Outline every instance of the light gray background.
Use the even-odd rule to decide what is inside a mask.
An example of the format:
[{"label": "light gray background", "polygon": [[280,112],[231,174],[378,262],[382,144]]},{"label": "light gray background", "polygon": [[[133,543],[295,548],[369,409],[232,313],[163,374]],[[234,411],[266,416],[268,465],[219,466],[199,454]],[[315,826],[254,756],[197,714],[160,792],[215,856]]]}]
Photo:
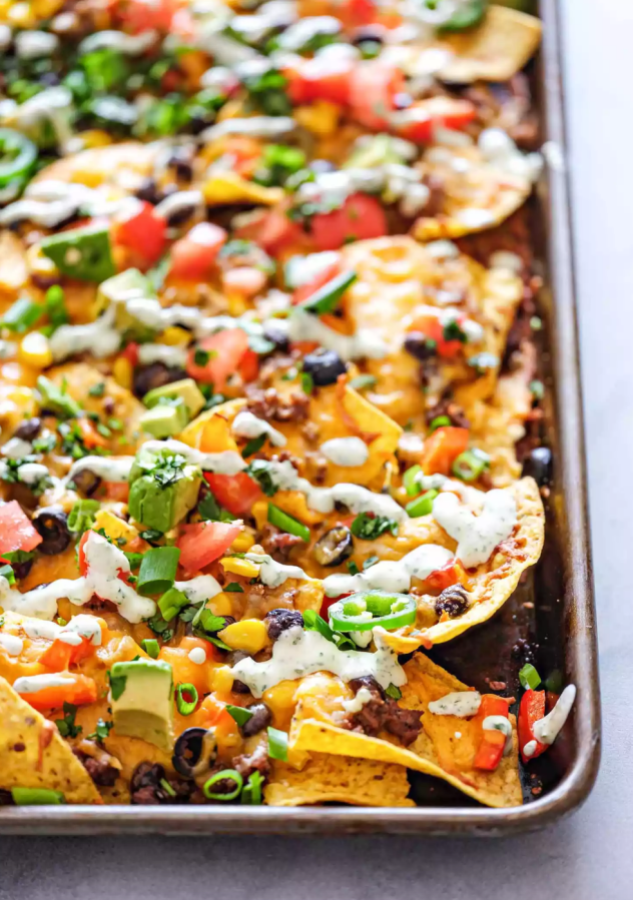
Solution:
[{"label": "light gray background", "polygon": [[633,604],[631,593],[632,533],[629,514],[633,487],[633,153],[633,0],[562,0],[566,49],[566,81],[571,148],[588,455],[596,585],[599,618],[604,725],[604,746],[601,773],[591,798],[578,813],[544,833],[501,841],[422,840],[413,838],[290,839],[276,838],[141,839],[119,838],[0,838],[0,900],[66,898],[157,900],[209,896],[225,900],[253,895],[262,900],[339,900],[413,896],[451,900],[488,900],[492,897],[516,900],[622,900],[633,897],[633,704],[630,687]]}]

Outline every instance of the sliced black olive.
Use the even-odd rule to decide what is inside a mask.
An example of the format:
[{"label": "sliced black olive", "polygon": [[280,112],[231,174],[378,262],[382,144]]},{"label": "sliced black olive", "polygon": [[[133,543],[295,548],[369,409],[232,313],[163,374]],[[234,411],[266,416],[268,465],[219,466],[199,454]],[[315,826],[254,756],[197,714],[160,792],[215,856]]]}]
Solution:
[{"label": "sliced black olive", "polygon": [[303,362],[303,371],[311,376],[315,386],[325,386],[336,383],[338,377],[347,371],[347,367],[345,363],[335,351],[324,349],[320,349],[313,353],[306,355]]},{"label": "sliced black olive", "polygon": [[23,421],[16,430],[14,436],[22,440],[29,441],[33,440],[38,434],[41,428],[42,423],[40,418],[36,417],[32,417]]},{"label": "sliced black olive", "polygon": [[16,580],[20,580],[26,578],[30,571],[33,565],[33,559],[29,559],[25,561],[20,563],[13,562],[12,566]]},{"label": "sliced black olive", "polygon": [[350,557],[353,552],[353,539],[350,530],[345,526],[341,525],[337,525],[324,534],[316,543],[314,547],[314,556],[317,562],[321,565],[327,567],[335,566],[340,564]]},{"label": "sliced black olive", "polygon": [[143,200],[156,206],[163,198],[162,191],[160,190],[156,181],[153,177],[146,177],[141,183],[135,194],[138,199]]},{"label": "sliced black olive", "polygon": [[419,332],[409,332],[405,338],[404,345],[405,350],[418,360],[423,361],[430,358],[436,354],[436,345],[435,341],[431,340],[425,335]]},{"label": "sliced black olive", "polygon": [[264,325],[264,334],[265,338],[275,345],[275,349],[282,350],[287,350],[289,346],[289,338],[282,328],[275,325],[274,320],[271,320]]},{"label": "sliced black olive", "polygon": [[186,373],[182,370],[168,367],[162,363],[158,362],[144,366],[138,367],[135,372],[133,382],[133,392],[137,397],[142,398],[151,390],[182,379],[186,377]]},{"label": "sliced black olive", "polygon": [[72,481],[78,491],[88,497],[95,493],[101,483],[102,479],[89,469],[85,468],[73,475]]},{"label": "sliced black olive", "polygon": [[376,24],[361,26],[355,29],[352,36],[351,43],[356,46],[362,43],[370,41],[374,43],[383,44],[387,30],[384,25]]},{"label": "sliced black olive", "polygon": [[251,737],[270,725],[272,721],[272,717],[270,709],[263,703],[258,703],[249,707],[249,712],[253,713],[252,717],[241,727],[241,732],[244,737]]},{"label": "sliced black olive", "polygon": [[38,546],[38,550],[45,555],[56,555],[64,551],[70,543],[71,536],[67,526],[67,516],[61,507],[52,506],[38,509],[33,518],[33,524],[43,539],[42,543]]},{"label": "sliced black olive", "polygon": [[303,617],[301,613],[297,611],[284,608],[278,608],[269,611],[264,620],[268,631],[268,635],[272,640],[276,640],[282,632],[296,626],[303,627]]},{"label": "sliced black olive", "polygon": [[464,588],[460,585],[452,585],[441,592],[435,601],[435,611],[439,617],[446,611],[450,619],[461,615],[465,612],[469,605],[468,597]]},{"label": "sliced black olive", "polygon": [[530,454],[524,462],[523,467],[523,476],[532,476],[540,487],[550,483],[553,457],[550,449],[546,447],[539,447],[532,450]]},{"label": "sliced black olive", "polygon": [[215,760],[216,752],[216,747],[214,735],[206,729],[199,727],[192,727],[185,730],[178,738],[175,744],[172,763],[177,772],[185,777],[191,778],[200,771],[210,767]]}]

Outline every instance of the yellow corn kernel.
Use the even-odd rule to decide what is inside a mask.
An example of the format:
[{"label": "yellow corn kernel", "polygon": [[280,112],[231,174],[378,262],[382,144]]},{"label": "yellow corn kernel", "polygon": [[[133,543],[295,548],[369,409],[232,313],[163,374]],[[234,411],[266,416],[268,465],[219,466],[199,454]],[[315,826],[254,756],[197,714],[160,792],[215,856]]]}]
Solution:
[{"label": "yellow corn kernel", "polygon": [[262,650],[269,642],[266,626],[262,620],[256,619],[245,619],[229,625],[218,634],[219,638],[230,647],[235,650],[239,650],[251,654],[255,654]]},{"label": "yellow corn kernel", "polygon": [[221,616],[228,616],[233,614],[233,606],[231,596],[225,593],[220,593],[207,603],[206,607],[210,609],[214,615]]},{"label": "yellow corn kernel", "polygon": [[128,523],[110,511],[102,508],[95,516],[95,530],[103,529],[108,537],[115,541],[119,539],[123,539],[128,543],[138,537],[138,533],[136,529]]},{"label": "yellow corn kernel", "polygon": [[133,368],[131,362],[127,359],[123,357],[120,357],[115,360],[113,367],[113,375],[117,383],[128,390],[132,388],[133,378]]},{"label": "yellow corn kernel", "polygon": [[13,27],[26,28],[32,28],[36,23],[35,18],[28,2],[19,2],[13,4],[8,11],[7,18],[8,23]]},{"label": "yellow corn kernel", "polygon": [[253,536],[247,532],[242,532],[236,537],[231,546],[231,550],[234,552],[248,552],[254,544],[255,540]]},{"label": "yellow corn kernel", "polygon": [[268,501],[257,501],[252,508],[252,514],[255,519],[258,531],[262,531],[268,520]]},{"label": "yellow corn kernel", "polygon": [[158,337],[158,342],[171,346],[182,345],[182,344],[187,345],[191,339],[191,332],[177,326],[170,326]]},{"label": "yellow corn kernel", "polygon": [[285,680],[265,691],[262,698],[271,711],[273,718],[273,723],[274,727],[284,730],[289,730],[290,723],[296,704],[295,695],[298,683],[297,681]]},{"label": "yellow corn kernel", "polygon": [[243,294],[241,294],[234,292],[226,292],[225,297],[227,302],[228,312],[229,315],[236,318],[246,312],[248,305]]},{"label": "yellow corn kernel", "polygon": [[99,129],[91,129],[79,133],[77,136],[81,141],[83,149],[90,149],[96,147],[106,146],[112,143],[112,138],[106,132]]},{"label": "yellow corn kernel", "polygon": [[36,243],[27,249],[26,254],[27,265],[32,275],[36,274],[42,276],[48,277],[57,275],[58,271],[52,260],[47,257],[42,253],[40,245]]},{"label": "yellow corn kernel", "polygon": [[226,557],[220,561],[225,571],[234,574],[250,578],[256,578],[259,574],[259,566],[249,560],[232,557]]},{"label": "yellow corn kernel", "polygon": [[233,684],[234,679],[230,666],[220,666],[213,671],[212,678],[212,688],[213,692],[230,692]]},{"label": "yellow corn kernel", "polygon": [[23,337],[18,350],[18,357],[20,362],[38,369],[44,369],[53,364],[53,357],[48,338],[40,332],[35,331],[28,334]]},{"label": "yellow corn kernel", "polygon": [[315,134],[321,136],[328,136],[334,134],[338,126],[340,114],[340,107],[326,101],[318,101],[309,106],[295,108],[294,118],[305,128]]}]

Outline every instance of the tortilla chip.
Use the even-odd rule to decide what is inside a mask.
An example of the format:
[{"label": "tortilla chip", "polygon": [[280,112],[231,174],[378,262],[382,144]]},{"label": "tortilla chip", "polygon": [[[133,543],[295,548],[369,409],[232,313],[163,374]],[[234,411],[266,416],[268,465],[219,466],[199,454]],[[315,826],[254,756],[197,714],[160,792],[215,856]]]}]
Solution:
[{"label": "tortilla chip", "polygon": [[445,36],[435,45],[451,51],[452,56],[439,73],[439,77],[449,82],[468,83],[478,80],[500,82],[508,80],[523,68],[536,51],[540,43],[543,26],[538,18],[512,9],[491,4],[482,23],[476,28]]},{"label": "tortilla chip", "polygon": [[5,680],[0,678],[0,788],[8,790],[14,787],[43,788],[62,792],[67,803],[82,804],[101,804],[101,798],[89,775],[73,753],[70,746],[62,739],[56,727],[28,704],[13,690]]},{"label": "tortilla chip", "polygon": [[0,301],[1,311],[5,313],[7,306],[16,299],[16,295],[27,283],[29,276],[24,245],[18,236],[13,232],[4,228],[0,233]]},{"label": "tortilla chip", "polygon": [[[516,588],[523,572],[539,560],[544,540],[544,511],[538,487],[533,478],[526,477],[507,488],[516,498],[518,523],[512,535],[497,547],[489,560],[475,569],[467,570],[463,584],[469,595],[470,605],[466,612],[459,616],[438,622],[434,607],[434,598],[429,595],[420,596],[418,604],[418,618],[415,626],[384,634],[384,641],[399,653],[408,653],[421,646],[427,647],[453,639],[475,625],[482,623],[494,615],[509,598]],[[415,545],[434,543],[453,549],[457,545],[430,516],[404,522],[400,529],[400,538],[408,536],[412,545],[405,552],[413,548],[413,536],[416,532],[421,538]],[[389,543],[389,538],[384,536],[374,543]],[[384,550],[380,558],[387,557]]]},{"label": "tortilla chip", "polygon": [[[455,399],[459,404],[489,397],[494,391],[499,367],[508,334],[522,296],[522,281],[506,268],[487,269],[463,254],[438,256],[433,249],[419,245],[408,236],[395,236],[353,243],[342,250],[345,264],[354,270],[358,277],[346,294],[346,310],[356,328],[365,328],[381,334],[390,351],[383,360],[367,360],[363,369],[376,378],[376,384],[365,392],[366,399],[401,425],[412,422],[424,429],[424,412],[435,405],[450,387],[460,394]],[[484,334],[482,342],[465,345],[463,355],[453,360],[438,360],[436,373],[423,393],[420,381],[420,362],[402,348],[405,333],[428,307],[439,309],[454,308],[482,326]],[[481,374],[467,360],[482,353],[488,354],[497,361]]]},{"label": "tortilla chip", "polygon": [[133,193],[139,180],[152,174],[155,160],[160,151],[159,145],[155,143],[145,144],[133,141],[92,148],[62,158],[41,170],[31,183],[52,180],[67,182],[82,183],[92,187],[103,185],[116,185],[126,193]]},{"label": "tortilla chip", "polygon": [[271,776],[264,790],[265,803],[274,806],[297,806],[336,802],[362,806],[401,807],[411,807],[415,805],[408,797],[409,785],[405,769],[399,765],[392,765],[351,757],[343,757],[326,753],[313,753],[304,769],[297,770],[285,763],[275,762]]},{"label": "tortilla chip", "polygon": [[422,732],[409,748],[402,747],[389,735],[374,737],[340,728],[331,723],[314,719],[301,719],[301,707],[297,708],[291,732],[291,747],[295,750],[327,753],[399,765],[440,778],[481,803],[492,807],[503,808],[521,805],[522,797],[518,771],[518,739],[515,716],[509,716],[513,731],[512,752],[503,758],[497,770],[490,772],[477,771],[471,766],[479,741],[478,726],[466,720],[452,716],[438,716],[428,712],[428,703],[454,691],[462,691],[470,689],[419,653],[404,666],[409,681],[402,689],[402,698],[398,703],[403,709],[422,709]]}]

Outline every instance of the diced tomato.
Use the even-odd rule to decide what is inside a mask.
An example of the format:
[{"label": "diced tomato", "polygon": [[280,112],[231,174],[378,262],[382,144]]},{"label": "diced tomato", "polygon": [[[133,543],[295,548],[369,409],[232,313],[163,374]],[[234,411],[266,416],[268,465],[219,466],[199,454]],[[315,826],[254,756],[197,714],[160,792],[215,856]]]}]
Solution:
[{"label": "diced tomato", "polygon": [[202,222],[193,227],[185,237],[175,242],[171,249],[170,262],[170,274],[178,278],[189,279],[204,278],[208,276],[218,254],[228,237],[226,230],[212,223]]},{"label": "diced tomato", "polygon": [[[541,743],[535,739],[533,730],[534,724],[545,716],[546,704],[546,692],[527,689],[522,697],[519,710],[518,725],[519,744],[522,757],[524,763],[542,754],[548,749],[548,745]],[[537,744],[534,753],[528,756],[524,752],[525,745],[533,741]]]},{"label": "diced tomato", "polygon": [[0,554],[17,550],[32,551],[42,542],[42,538],[22,509],[17,501],[13,500],[0,506]]},{"label": "diced tomato", "polygon": [[104,487],[106,497],[111,500],[119,502],[127,502],[129,498],[129,483],[113,482],[105,482]]},{"label": "diced tomato", "polygon": [[296,105],[300,105],[320,100],[340,105],[347,105],[350,101],[351,81],[356,64],[353,60],[327,55],[312,58],[303,62],[298,69],[283,70],[288,80],[288,93],[292,102]]},{"label": "diced tomato", "polygon": [[368,128],[380,130],[389,129],[390,125],[386,115],[394,109],[394,100],[397,95],[405,92],[405,79],[402,70],[396,66],[386,64],[378,59],[366,61],[356,64],[351,79],[349,100],[352,116]]},{"label": "diced tomato", "polygon": [[167,223],[164,217],[160,216],[152,205],[145,201],[137,201],[138,205],[129,217],[115,222],[114,227],[114,238],[115,242],[133,251],[141,257],[146,267],[154,265],[160,258],[167,244]]},{"label": "diced tomato", "polygon": [[98,696],[96,683],[92,678],[79,674],[69,673],[66,682],[62,685],[55,685],[42,688],[38,691],[19,695],[35,709],[39,711],[62,708],[64,703],[69,703],[77,706],[89,704],[95,702]]},{"label": "diced tomato", "polygon": [[292,299],[293,306],[299,304],[306,300],[338,274],[340,270],[340,258],[321,272],[311,281],[302,285],[294,291]]},{"label": "diced tomato", "polygon": [[126,26],[127,30],[135,34],[154,29],[164,32],[171,32],[175,16],[179,13],[182,4],[177,0],[121,0],[117,5],[118,16]]},{"label": "diced tomato", "polygon": [[363,240],[384,236],[388,230],[385,214],[379,201],[373,197],[360,193],[355,193],[347,198],[340,208],[329,213],[314,215],[311,220],[311,234],[317,250],[336,250],[351,240]]},{"label": "diced tomato", "polygon": [[259,373],[259,357],[254,351],[247,349],[240,362],[238,370],[243,381],[247,383],[255,380]]},{"label": "diced tomato", "polygon": [[227,378],[238,370],[241,361],[248,350],[248,337],[242,329],[236,328],[221,331],[204,339],[200,342],[199,347],[210,354],[208,361],[203,365],[196,363],[195,358],[196,350],[192,349],[189,353],[186,369],[189,376],[200,382],[213,384],[215,390],[220,392],[224,389]]},{"label": "diced tomato", "polygon": [[138,366],[139,354],[139,343],[132,342],[127,344],[127,346],[117,355],[120,357],[128,360],[133,367]]},{"label": "diced tomato", "polygon": [[[506,735],[499,731],[482,728],[482,737],[473,764],[475,768],[491,772],[497,768],[503,756],[506,740]],[[501,716],[508,719],[508,709],[509,701],[505,698],[485,693],[482,697],[480,708],[473,721],[481,724],[488,716]]]},{"label": "diced tomato", "polygon": [[470,101],[438,96],[419,101],[407,108],[407,115],[415,114],[415,120],[395,128],[399,136],[416,143],[428,143],[433,140],[435,128],[440,126],[447,129],[460,130],[474,120],[476,113],[475,107]]},{"label": "diced tomato", "polygon": [[82,441],[86,448],[91,449],[97,447],[107,447],[108,443],[106,439],[98,432],[93,422],[86,418],[78,418],[76,423],[81,436]]},{"label": "diced tomato", "polygon": [[90,531],[85,531],[81,538],[78,547],[78,565],[80,574],[82,577],[86,575],[88,569],[85,552],[85,545],[90,535]]},{"label": "diced tomato", "polygon": [[308,238],[299,225],[288,217],[283,209],[272,209],[263,211],[246,224],[235,229],[234,238],[256,241],[268,254],[277,258],[290,248],[298,248],[308,245]]},{"label": "diced tomato", "polygon": [[332,605],[340,600],[345,597],[350,596],[350,593],[346,593],[333,597],[324,596],[320,609],[319,613],[321,617],[327,621],[329,616],[329,609]]},{"label": "diced tomato", "polygon": [[[436,343],[437,352],[440,357],[451,359],[456,357],[463,349],[463,345],[462,341],[455,339],[446,340],[444,336],[444,327],[437,316],[429,315],[424,315],[416,318],[408,329],[409,332],[415,332],[423,335]],[[463,315],[456,318],[457,325],[461,326],[465,318]]]},{"label": "diced tomato", "polygon": [[254,503],[261,499],[263,495],[257,482],[244,472],[240,472],[235,475],[229,475],[210,473],[204,473],[204,477],[219,504],[235,516],[240,516],[250,512]]},{"label": "diced tomato", "polygon": [[247,298],[254,297],[263,290],[267,282],[267,276],[262,270],[252,266],[239,266],[225,272],[222,277],[222,282],[223,286],[226,291],[235,293]]},{"label": "diced tomato", "polygon": [[189,572],[199,571],[220,557],[230,546],[241,530],[241,526],[236,524],[217,522],[203,522],[194,524],[181,526],[181,535],[176,544],[181,551],[179,563]]},{"label": "diced tomato", "polygon": [[451,467],[455,459],[468,448],[469,429],[447,426],[438,429],[424,441],[424,446],[421,464],[424,474],[438,474],[449,475]]},{"label": "diced tomato", "polygon": [[440,569],[433,572],[425,579],[426,583],[431,590],[442,591],[446,588],[457,583],[459,580],[455,561],[453,560]]},{"label": "diced tomato", "polygon": [[338,17],[349,27],[355,27],[372,24],[376,21],[380,11],[376,4],[371,0],[343,0],[343,4],[337,5]]},{"label": "diced tomato", "polygon": [[94,649],[94,644],[83,636],[80,644],[74,645],[68,643],[58,638],[47,648],[39,659],[39,662],[53,671],[58,672],[66,670],[73,664],[79,660],[91,655]]}]

